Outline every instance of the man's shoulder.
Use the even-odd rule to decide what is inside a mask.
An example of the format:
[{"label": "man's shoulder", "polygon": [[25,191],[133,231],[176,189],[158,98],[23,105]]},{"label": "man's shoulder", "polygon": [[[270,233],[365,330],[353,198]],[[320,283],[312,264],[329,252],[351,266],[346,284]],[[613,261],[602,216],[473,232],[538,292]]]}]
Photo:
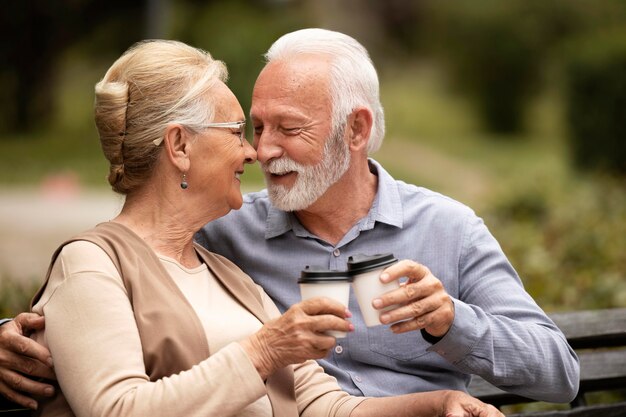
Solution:
[{"label": "man's shoulder", "polygon": [[389,173],[384,168],[381,164],[370,158],[370,164],[375,168],[382,183],[379,186],[388,188],[391,187],[395,189],[390,192],[383,192],[384,195],[391,200],[399,199],[400,204],[405,209],[409,207],[420,212],[424,210],[432,212],[448,213],[456,217],[462,217],[474,215],[474,211],[469,207],[453,198],[427,188],[406,182],[395,178]]},{"label": "man's shoulder", "polygon": [[471,216],[475,215],[473,209],[461,202],[451,197],[424,187],[404,182],[400,180],[396,180],[396,184],[398,185],[398,189],[403,206],[408,205],[425,209],[439,211],[452,214],[459,216]]}]

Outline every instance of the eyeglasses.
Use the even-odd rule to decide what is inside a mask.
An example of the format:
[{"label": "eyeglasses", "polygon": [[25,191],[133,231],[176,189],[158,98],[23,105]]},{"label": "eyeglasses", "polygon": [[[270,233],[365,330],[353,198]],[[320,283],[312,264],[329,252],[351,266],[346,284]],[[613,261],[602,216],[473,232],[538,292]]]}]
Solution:
[{"label": "eyeglasses", "polygon": [[[238,129],[237,135],[238,134],[241,146],[243,147],[246,140],[245,137],[245,131],[246,121],[238,121],[236,122],[221,122],[205,124],[205,125],[194,126],[194,129],[218,128],[233,129]],[[160,145],[163,140],[163,137],[156,139],[152,142],[157,146]]]},{"label": "eyeglasses", "polygon": [[239,121],[237,122],[227,122],[211,123],[204,125],[198,127],[201,128],[218,128],[235,129],[239,129],[238,136],[239,134],[240,143],[243,148],[245,140],[245,131],[246,121]]}]

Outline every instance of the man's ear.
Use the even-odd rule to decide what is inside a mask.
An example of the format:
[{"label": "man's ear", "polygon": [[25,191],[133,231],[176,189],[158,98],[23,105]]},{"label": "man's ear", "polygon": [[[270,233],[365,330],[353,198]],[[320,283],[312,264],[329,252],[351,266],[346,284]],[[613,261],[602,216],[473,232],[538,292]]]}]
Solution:
[{"label": "man's ear", "polygon": [[346,126],[346,132],[348,135],[349,145],[350,149],[354,151],[366,148],[370,137],[373,121],[373,117],[371,111],[365,107],[355,108],[348,118],[348,122]]},{"label": "man's ear", "polygon": [[168,160],[182,172],[184,173],[188,171],[190,166],[189,154],[191,147],[191,133],[181,125],[177,124],[171,124],[173,125],[168,125],[164,133],[164,141],[165,150]]}]

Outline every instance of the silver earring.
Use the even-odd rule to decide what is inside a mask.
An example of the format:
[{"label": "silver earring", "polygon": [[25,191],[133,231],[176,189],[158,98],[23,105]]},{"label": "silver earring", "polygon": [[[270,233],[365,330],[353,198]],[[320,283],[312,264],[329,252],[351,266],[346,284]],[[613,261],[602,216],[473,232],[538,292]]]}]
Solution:
[{"label": "silver earring", "polygon": [[183,190],[188,188],[188,184],[186,180],[186,173],[183,173],[182,180],[180,184],[180,186]]}]

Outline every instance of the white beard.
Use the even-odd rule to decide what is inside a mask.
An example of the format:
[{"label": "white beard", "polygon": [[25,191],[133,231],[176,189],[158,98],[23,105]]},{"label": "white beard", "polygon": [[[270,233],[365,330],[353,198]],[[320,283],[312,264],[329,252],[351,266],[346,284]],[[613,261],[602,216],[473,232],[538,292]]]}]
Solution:
[{"label": "white beard", "polygon": [[284,211],[296,211],[305,209],[314,203],[319,198],[335,183],[339,180],[349,167],[351,158],[348,145],[343,140],[343,129],[337,129],[327,140],[323,150],[322,161],[316,165],[309,166],[298,163],[286,156],[273,160],[266,164],[261,164],[266,175],[274,173],[284,173],[292,171],[297,172],[296,182],[289,188],[283,185],[276,185],[267,180],[268,192],[270,200],[274,206]]}]

